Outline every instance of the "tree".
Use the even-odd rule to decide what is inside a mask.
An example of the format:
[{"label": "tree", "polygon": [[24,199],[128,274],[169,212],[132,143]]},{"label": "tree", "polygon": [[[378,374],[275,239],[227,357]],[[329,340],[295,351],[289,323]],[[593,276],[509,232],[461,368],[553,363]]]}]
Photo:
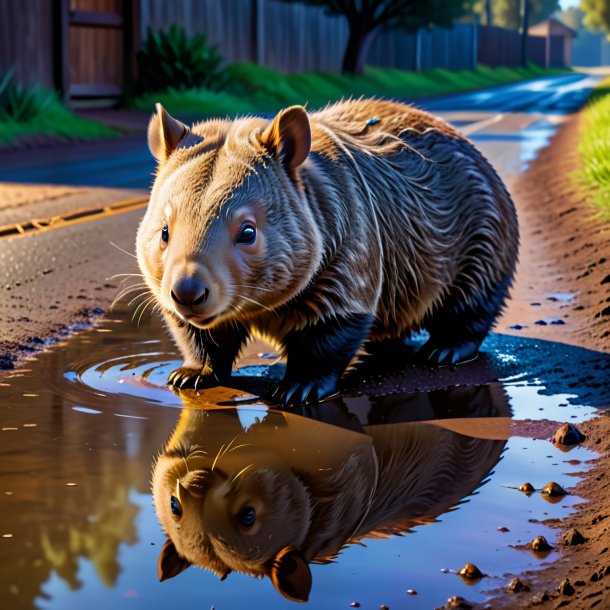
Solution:
[{"label": "tree", "polygon": [[600,30],[606,32],[610,32],[610,0],[581,0],[580,7],[584,13],[583,23],[585,27],[594,30]]},{"label": "tree", "polygon": [[573,30],[578,31],[583,29],[583,19],[584,15],[583,11],[576,7],[571,7],[561,12],[558,16],[558,19]]},{"label": "tree", "polygon": [[392,29],[403,29],[409,31],[415,31],[421,27],[442,26],[451,26],[456,19],[471,11],[473,0],[281,0],[285,2],[297,2],[325,7],[327,14],[344,17],[348,20],[349,34],[342,67],[343,72],[354,74],[362,74],[369,48],[377,35],[382,31]]},{"label": "tree", "polygon": [[[521,9],[521,4],[520,0],[494,0],[492,5],[493,21],[495,25],[512,30],[522,30]],[[530,0],[529,15],[529,23],[534,25],[546,19],[556,11],[560,9],[558,0]]]}]

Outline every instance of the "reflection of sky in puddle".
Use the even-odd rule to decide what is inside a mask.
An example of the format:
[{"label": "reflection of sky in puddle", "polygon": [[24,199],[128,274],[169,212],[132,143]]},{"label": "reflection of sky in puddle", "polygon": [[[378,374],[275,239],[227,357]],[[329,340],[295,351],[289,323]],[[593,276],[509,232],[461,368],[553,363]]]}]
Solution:
[{"label": "reflection of sky in puddle", "polygon": [[510,134],[476,133],[471,135],[470,139],[483,149],[493,144],[508,147],[518,146],[518,155],[512,155],[513,159],[502,164],[508,173],[519,173],[525,171],[530,163],[535,159],[540,150],[546,146],[557,129],[557,125],[545,120],[541,120],[533,123],[526,128],[517,133]]},{"label": "reflection of sky in puddle", "polygon": [[[157,557],[165,540],[150,501],[151,462],[168,440],[181,414],[181,398],[166,387],[167,374],[180,363],[159,326],[137,330],[124,323],[105,324],[115,332],[83,333],[52,352],[40,356],[21,377],[7,378],[0,413],[15,432],[2,432],[2,489],[15,492],[10,498],[0,494],[0,531],[15,535],[0,548],[1,566],[10,582],[18,582],[22,600],[32,590],[39,608],[142,608],[186,605],[241,610],[246,607],[292,608],[296,606],[280,597],[266,577],[263,581],[233,573],[224,583],[207,571],[190,569],[163,584],[156,581]],[[579,499],[570,495],[551,505],[538,492],[528,497],[513,489],[528,480],[538,489],[552,480],[567,488],[579,481],[575,475],[594,454],[579,446],[566,455],[546,441],[512,436],[506,444],[498,440],[494,460],[502,456],[490,475],[477,471],[477,481],[488,480],[460,502],[456,509],[441,513],[436,523],[417,526],[403,536],[385,540],[366,539],[345,549],[334,564],[312,566],[314,584],[309,607],[319,610],[342,608],[357,600],[363,608],[379,606],[425,608],[439,606],[452,594],[482,601],[486,591],[505,585],[510,580],[502,575],[542,565],[529,551],[511,548],[544,534],[552,543],[557,531],[532,521],[564,516]],[[538,366],[525,364],[519,346],[529,341],[495,335],[497,348],[489,352],[497,361],[510,363],[503,382],[479,387],[472,400],[481,407],[474,411],[463,406],[469,391],[465,385],[453,393],[444,391],[378,398],[346,398],[345,403],[364,423],[376,407],[377,422],[394,421],[391,414],[407,415],[413,421],[441,417],[459,419],[461,435],[441,425],[432,426],[456,437],[485,432],[471,417],[490,420],[509,435],[508,406],[516,419],[543,419],[578,422],[592,415],[579,391],[538,373]],[[248,434],[271,411],[263,405],[239,405],[236,415],[238,430]],[[458,569],[470,561],[491,576],[474,585],[466,585],[454,574],[440,573],[441,568]],[[263,373],[270,360],[252,358],[242,372]],[[593,354],[582,350],[569,362],[586,369]],[[469,481],[463,459],[452,460],[460,466],[451,480]],[[14,559],[22,555],[28,566],[42,562],[39,572],[24,568],[24,577]],[[80,586],[73,590],[68,584],[69,565],[74,565]],[[0,606],[16,607],[14,594],[0,593]],[[229,389],[217,402],[230,401],[235,392]],[[485,410],[488,398],[499,401],[496,409]],[[149,336],[163,337],[160,345],[150,345]],[[436,441],[433,456],[447,444]],[[411,587],[419,593],[413,599],[405,593]],[[22,428],[24,422],[37,422],[36,428]],[[471,463],[483,464],[477,452]],[[510,528],[508,533],[497,532],[499,526]],[[65,488],[71,480],[78,486]],[[22,396],[35,391],[37,397]],[[44,534],[50,542],[40,543]]]},{"label": "reflection of sky in puddle", "polygon": [[[381,540],[363,540],[364,546],[352,545],[345,549],[336,563],[312,566],[314,586],[308,607],[322,610],[346,607],[355,600],[365,608],[377,608],[383,603],[391,607],[433,608],[453,594],[472,599],[485,599],[485,591],[499,587],[506,580],[502,575],[539,566],[543,562],[527,550],[518,550],[511,547],[529,542],[540,534],[552,541],[556,532],[540,523],[530,521],[564,516],[567,508],[580,501],[577,497],[567,496],[556,504],[547,503],[537,492],[529,497],[508,486],[517,486],[529,479],[537,489],[552,479],[564,487],[576,482],[571,474],[582,470],[583,466],[566,464],[566,456],[547,442],[517,438],[510,440],[490,479],[458,508],[441,516],[438,522],[416,528],[405,536]],[[212,607],[241,610],[246,607],[259,608],[295,608],[294,603],[281,599],[266,578],[262,581],[232,573],[224,583],[211,573],[191,568],[174,579],[161,583],[155,580],[157,555],[164,541],[148,494],[137,493],[133,488],[129,494],[130,503],[137,507],[137,543],[120,545],[118,560],[122,568],[114,588],[107,588],[100,582],[94,565],[88,560],[78,560],[78,578],[85,585],[73,591],[54,572],[41,588],[46,598],[39,596],[36,601],[39,608],[79,609],[84,608],[146,608],[168,606]],[[471,585],[465,584],[457,575],[441,573],[442,568],[459,569],[467,562],[474,563],[491,576]],[[595,455],[584,449],[577,449],[577,457],[584,462]],[[419,593],[409,602],[405,591],[411,587]],[[496,531],[499,526],[507,527],[509,532]],[[552,561],[555,555],[551,553],[544,561]]]},{"label": "reflection of sky in puddle", "polygon": [[509,401],[512,408],[514,419],[528,419],[537,420],[546,419],[561,422],[568,420],[573,423],[577,423],[590,419],[595,410],[587,406],[574,404],[575,395],[565,394],[543,394],[546,389],[544,385],[530,382],[526,383],[505,383],[504,388],[509,397]]}]

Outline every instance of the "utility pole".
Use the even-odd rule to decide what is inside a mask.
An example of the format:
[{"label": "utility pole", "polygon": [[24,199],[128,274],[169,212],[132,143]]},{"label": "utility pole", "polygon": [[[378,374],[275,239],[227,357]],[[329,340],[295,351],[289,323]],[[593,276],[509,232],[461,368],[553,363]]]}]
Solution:
[{"label": "utility pole", "polygon": [[522,67],[527,67],[528,63],[528,42],[529,20],[530,0],[521,0],[520,7],[521,29],[521,51],[520,55],[521,63],[520,61]]}]

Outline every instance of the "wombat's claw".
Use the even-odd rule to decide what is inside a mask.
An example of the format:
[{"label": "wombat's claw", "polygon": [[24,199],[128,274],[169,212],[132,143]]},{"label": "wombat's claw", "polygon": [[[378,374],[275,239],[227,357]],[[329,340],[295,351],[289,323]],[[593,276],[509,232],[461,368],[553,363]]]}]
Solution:
[{"label": "wombat's claw", "polygon": [[479,343],[471,341],[448,347],[439,346],[428,341],[420,349],[418,353],[418,358],[422,364],[434,367],[443,367],[448,366],[453,369],[459,364],[463,364],[475,360],[478,354]]},{"label": "wombat's claw", "polygon": [[211,375],[202,373],[201,369],[194,369],[186,367],[180,367],[169,374],[167,384],[175,389],[196,389],[218,385],[218,381]]},{"label": "wombat's claw", "polygon": [[272,396],[279,404],[286,406],[305,406],[318,403],[331,398],[338,394],[335,381],[324,380],[316,383],[307,383],[283,381],[274,392]]}]

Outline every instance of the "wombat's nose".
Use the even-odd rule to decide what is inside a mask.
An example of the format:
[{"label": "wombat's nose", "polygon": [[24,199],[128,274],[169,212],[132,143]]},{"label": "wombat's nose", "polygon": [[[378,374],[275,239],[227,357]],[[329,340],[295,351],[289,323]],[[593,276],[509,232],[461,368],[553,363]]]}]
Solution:
[{"label": "wombat's nose", "polygon": [[209,289],[205,286],[201,280],[195,277],[186,277],[178,280],[174,285],[171,291],[171,297],[178,312],[186,315],[198,313],[197,308],[203,305],[207,299],[209,294]]}]

